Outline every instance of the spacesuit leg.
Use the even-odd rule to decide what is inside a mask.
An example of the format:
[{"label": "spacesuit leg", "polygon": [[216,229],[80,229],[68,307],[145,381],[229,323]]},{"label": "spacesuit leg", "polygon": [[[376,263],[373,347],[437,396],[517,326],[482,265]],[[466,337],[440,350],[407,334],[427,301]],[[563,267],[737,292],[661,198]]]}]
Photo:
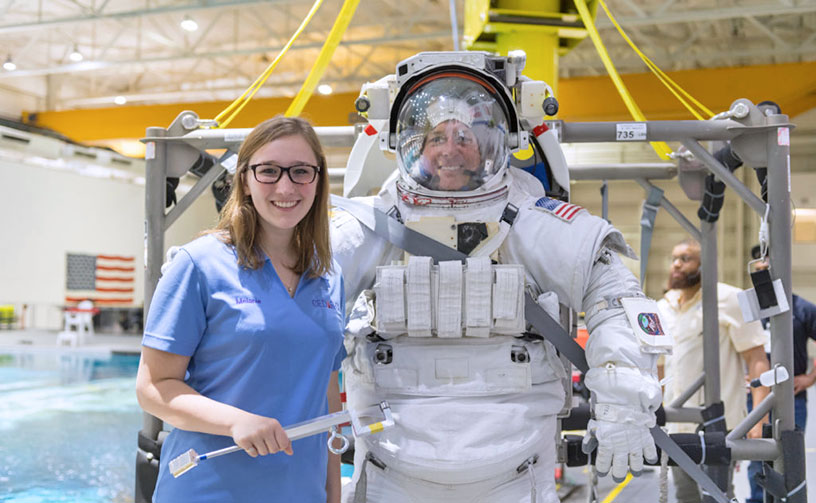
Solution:
[{"label": "spacesuit leg", "polygon": [[355,449],[355,471],[352,481],[342,488],[341,503],[375,503],[379,502],[398,503],[422,503],[429,500],[420,498],[417,489],[397,478],[387,476],[385,470],[366,460],[367,451],[362,445]]},{"label": "spacesuit leg", "polygon": [[[532,468],[533,474],[525,470],[520,476],[495,488],[484,497],[478,500],[478,503],[509,502],[528,503],[559,503],[555,482],[556,455],[555,436],[557,427],[556,416],[545,417],[541,427],[545,434],[545,443],[542,443],[541,453]],[[535,484],[535,500],[532,499],[532,490]]]},{"label": "spacesuit leg", "polygon": [[[369,462],[364,463],[365,455],[362,449],[355,452],[355,475],[352,481],[343,488],[342,503],[497,503],[559,503],[555,484],[554,475],[556,462],[555,437],[556,417],[552,416],[547,418],[542,428],[551,432],[541,444],[540,454],[532,468],[532,475],[527,468],[519,472],[514,472],[518,467],[508,467],[510,473],[505,481],[492,488],[483,484],[447,485],[437,484],[409,478],[390,470],[380,468]],[[365,472],[365,484],[358,483]],[[365,495],[356,493],[365,489]],[[533,500],[533,488],[535,488],[535,499]]]}]

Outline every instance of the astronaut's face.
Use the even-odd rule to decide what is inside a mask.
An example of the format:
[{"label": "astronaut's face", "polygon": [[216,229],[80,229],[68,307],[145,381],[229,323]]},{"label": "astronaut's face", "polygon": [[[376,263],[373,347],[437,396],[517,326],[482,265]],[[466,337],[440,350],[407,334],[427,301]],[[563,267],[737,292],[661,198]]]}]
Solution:
[{"label": "astronaut's face", "polygon": [[465,124],[456,120],[448,120],[437,125],[427,135],[422,153],[425,168],[432,177],[427,186],[433,190],[448,191],[468,190],[475,175],[479,174],[481,161],[478,141],[472,130]]}]

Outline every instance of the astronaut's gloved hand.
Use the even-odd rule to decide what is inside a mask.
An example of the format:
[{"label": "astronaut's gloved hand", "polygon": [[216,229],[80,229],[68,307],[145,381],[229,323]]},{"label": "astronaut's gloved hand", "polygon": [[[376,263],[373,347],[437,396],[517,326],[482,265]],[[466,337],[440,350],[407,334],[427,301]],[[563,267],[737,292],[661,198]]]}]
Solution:
[{"label": "astronaut's gloved hand", "polygon": [[603,476],[612,471],[613,479],[619,482],[624,479],[628,469],[635,475],[642,473],[644,457],[648,462],[656,462],[658,458],[654,442],[649,430],[656,424],[655,412],[662,400],[661,388],[656,378],[648,371],[635,368],[618,366],[609,363],[602,367],[590,368],[585,378],[586,385],[592,391],[595,401],[593,418],[589,423],[582,449],[585,453],[589,453],[597,446],[598,451],[595,463],[599,475]]},{"label": "astronaut's gloved hand", "polygon": [[[595,462],[596,469],[599,476],[605,476],[611,470],[613,479],[617,482],[624,481],[628,469],[635,476],[639,476],[643,472],[644,458],[651,463],[656,462],[658,458],[655,444],[647,426],[609,421],[605,420],[591,419],[588,424],[587,433],[582,444],[582,450],[588,454],[597,447],[598,451]],[[606,407],[602,405],[596,406],[596,410]],[[654,420],[652,415],[652,425],[654,425]]]},{"label": "astronaut's gloved hand", "polygon": [[178,246],[171,246],[166,253],[166,258],[165,262],[161,266],[160,271],[162,275],[164,274],[175,256],[179,251],[182,248]]}]

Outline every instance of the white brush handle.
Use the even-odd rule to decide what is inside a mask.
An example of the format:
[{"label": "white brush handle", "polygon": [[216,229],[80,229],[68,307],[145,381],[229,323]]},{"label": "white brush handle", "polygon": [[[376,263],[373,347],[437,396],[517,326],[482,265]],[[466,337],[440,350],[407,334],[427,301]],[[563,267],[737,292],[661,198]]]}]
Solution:
[{"label": "white brush handle", "polygon": [[[290,441],[296,440],[327,431],[330,427],[344,423],[349,421],[351,417],[348,411],[342,411],[323,416],[289,426],[285,431]],[[211,458],[235,452],[243,449],[237,445],[228,447],[207,453],[199,455],[197,459],[202,460]]]},{"label": "white brush handle", "polygon": [[199,455],[196,460],[203,460],[227,454],[238,451],[243,449],[237,445],[232,446],[207,453]]}]

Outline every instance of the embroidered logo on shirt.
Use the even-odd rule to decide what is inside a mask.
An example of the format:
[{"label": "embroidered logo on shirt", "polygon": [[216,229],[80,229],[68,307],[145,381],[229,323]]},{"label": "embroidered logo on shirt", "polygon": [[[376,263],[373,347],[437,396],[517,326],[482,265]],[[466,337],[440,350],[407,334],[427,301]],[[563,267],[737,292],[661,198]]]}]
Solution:
[{"label": "embroidered logo on shirt", "polygon": [[654,336],[661,336],[665,335],[657,313],[638,313],[638,322],[641,329],[647,334]]},{"label": "embroidered logo on shirt", "polygon": [[336,304],[335,304],[328,300],[318,299],[317,298],[312,300],[312,303],[314,307],[324,308],[336,310],[337,308]]},{"label": "embroidered logo on shirt", "polygon": [[583,208],[577,205],[553,199],[547,197],[543,197],[536,201],[535,206],[537,208],[548,212],[565,221],[570,222]]},{"label": "embroidered logo on shirt", "polygon": [[236,296],[238,297],[235,297],[235,303],[238,304],[260,304],[262,300],[249,297],[240,296]]}]

